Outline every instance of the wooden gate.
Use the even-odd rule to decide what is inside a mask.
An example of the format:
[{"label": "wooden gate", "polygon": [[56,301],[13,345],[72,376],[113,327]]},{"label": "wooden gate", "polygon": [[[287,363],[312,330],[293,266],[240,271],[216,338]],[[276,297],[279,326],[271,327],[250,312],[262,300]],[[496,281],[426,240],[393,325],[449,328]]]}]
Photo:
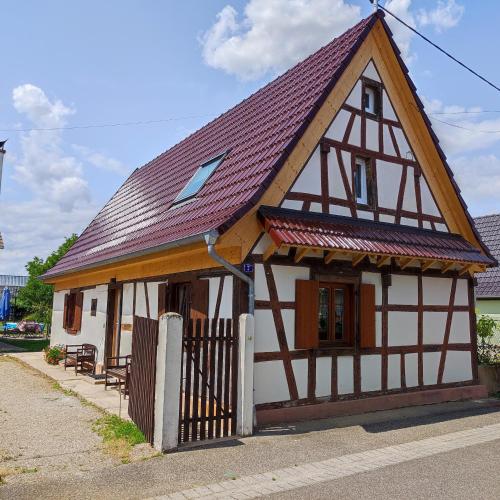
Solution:
[{"label": "wooden gate", "polygon": [[238,350],[238,337],[231,319],[209,320],[196,319],[187,323],[183,336],[182,374],[180,391],[179,444],[188,442],[228,436],[236,433],[237,402]]},{"label": "wooden gate", "polygon": [[130,372],[128,413],[131,418],[141,430],[149,443],[153,444],[154,430],[154,411],[155,389],[156,362],[159,324],[157,320],[134,316],[133,321],[133,328],[131,362]]}]

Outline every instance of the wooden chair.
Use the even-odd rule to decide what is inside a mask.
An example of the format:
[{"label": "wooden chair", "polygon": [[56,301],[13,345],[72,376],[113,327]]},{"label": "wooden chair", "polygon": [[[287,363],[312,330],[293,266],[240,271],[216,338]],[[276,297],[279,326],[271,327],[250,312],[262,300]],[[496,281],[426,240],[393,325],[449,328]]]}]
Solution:
[{"label": "wooden chair", "polygon": [[78,374],[78,371],[83,372],[85,371],[95,373],[96,363],[96,357],[97,349],[95,345],[85,343],[78,345],[66,345],[66,349],[64,361],[64,367],[66,371],[69,361],[71,366],[75,366],[75,374]]},{"label": "wooden chair", "polygon": [[119,356],[109,357],[106,359],[105,378],[105,389],[106,391],[108,386],[117,386],[120,391],[123,384],[124,397],[126,398],[128,394],[131,362],[131,358],[130,354],[125,356]]}]

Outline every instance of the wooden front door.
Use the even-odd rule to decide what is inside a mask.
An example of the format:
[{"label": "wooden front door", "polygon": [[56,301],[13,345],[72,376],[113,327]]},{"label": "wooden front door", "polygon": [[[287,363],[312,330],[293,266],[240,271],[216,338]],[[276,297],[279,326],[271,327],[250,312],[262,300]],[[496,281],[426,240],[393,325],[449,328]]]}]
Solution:
[{"label": "wooden front door", "polygon": [[106,358],[111,357],[118,356],[119,352],[120,317],[121,313],[120,309],[121,303],[121,289],[117,288],[109,290],[108,300],[107,323],[106,335],[105,352]]}]

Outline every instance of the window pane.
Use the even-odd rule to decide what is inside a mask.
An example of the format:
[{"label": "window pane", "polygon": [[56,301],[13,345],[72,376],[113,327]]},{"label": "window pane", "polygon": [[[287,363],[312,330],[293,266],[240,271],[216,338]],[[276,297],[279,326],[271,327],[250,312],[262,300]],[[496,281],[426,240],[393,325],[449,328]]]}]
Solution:
[{"label": "window pane", "polygon": [[196,172],[184,188],[179,194],[175,200],[177,202],[189,198],[197,193],[203,186],[206,181],[221,161],[223,159],[220,157],[208,163],[201,166]]},{"label": "window pane", "polygon": [[335,340],[344,340],[344,289],[335,289]]},{"label": "window pane", "polygon": [[318,320],[319,340],[328,340],[329,309],[329,288],[319,288],[319,316]]},{"label": "window pane", "polygon": [[354,177],[355,195],[357,200],[359,200],[362,196],[362,177],[361,172],[362,166],[358,163],[356,163],[356,165],[354,173]]}]

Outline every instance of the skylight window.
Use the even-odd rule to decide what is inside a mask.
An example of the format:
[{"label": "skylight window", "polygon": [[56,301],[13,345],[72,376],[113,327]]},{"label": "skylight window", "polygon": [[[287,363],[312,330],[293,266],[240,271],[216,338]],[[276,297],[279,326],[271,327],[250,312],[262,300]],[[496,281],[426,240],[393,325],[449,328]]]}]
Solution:
[{"label": "skylight window", "polygon": [[173,203],[177,203],[191,198],[197,194],[214,171],[221,162],[223,158],[223,154],[200,166],[198,169],[186,185],[178,195]]}]

